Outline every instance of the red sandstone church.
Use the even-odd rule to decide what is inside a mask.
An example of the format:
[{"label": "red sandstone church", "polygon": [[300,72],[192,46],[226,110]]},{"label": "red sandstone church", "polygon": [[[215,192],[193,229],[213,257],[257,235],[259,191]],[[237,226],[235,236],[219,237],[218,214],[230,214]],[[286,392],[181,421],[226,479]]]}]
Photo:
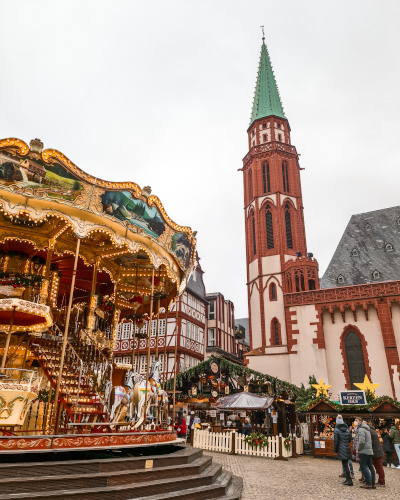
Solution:
[{"label": "red sandstone church", "polygon": [[247,272],[250,342],[249,367],[296,384],[307,383],[310,374],[330,385],[334,399],[340,390],[355,389],[354,383],[363,382],[365,373],[372,382],[381,384],[376,391],[377,395],[391,395],[395,398],[400,399],[400,234],[400,207],[381,210],[352,217],[324,276],[320,281],[317,262],[307,250],[301,186],[299,156],[291,140],[289,123],[284,113],[266,46],[263,41],[250,126],[248,130],[249,151],[243,161]]}]

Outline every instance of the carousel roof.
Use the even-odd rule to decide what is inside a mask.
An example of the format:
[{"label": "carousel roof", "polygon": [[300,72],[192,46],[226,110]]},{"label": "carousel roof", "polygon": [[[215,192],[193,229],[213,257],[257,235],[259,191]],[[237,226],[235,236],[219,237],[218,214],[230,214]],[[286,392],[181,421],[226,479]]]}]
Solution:
[{"label": "carousel roof", "polygon": [[[60,152],[54,149],[43,150],[43,145],[39,139],[32,140],[29,146],[22,140],[11,138],[0,140],[0,257],[13,255],[15,272],[31,272],[36,275],[40,270],[31,271],[30,266],[40,267],[40,263],[33,264],[34,259],[45,261],[49,247],[53,249],[51,267],[58,272],[58,297],[68,296],[72,277],[74,256],[78,237],[80,241],[79,259],[74,297],[86,297],[92,288],[93,266],[97,266],[97,289],[102,296],[110,296],[122,313],[121,318],[133,311],[132,301],[138,294],[143,297],[142,312],[149,308],[151,291],[161,297],[160,307],[168,308],[172,300],[183,291],[196,264],[196,233],[189,227],[178,225],[170,219],[158,197],[151,194],[151,187],[141,188],[133,182],[115,182],[102,180],[83,171]],[[18,266],[18,255],[21,256],[21,270]],[[24,260],[22,256],[28,256],[32,264]]]},{"label": "carousel roof", "polygon": [[221,410],[264,410],[271,406],[274,401],[274,398],[269,396],[259,396],[255,394],[247,392],[243,392],[224,397],[219,399],[212,407],[213,408]]}]

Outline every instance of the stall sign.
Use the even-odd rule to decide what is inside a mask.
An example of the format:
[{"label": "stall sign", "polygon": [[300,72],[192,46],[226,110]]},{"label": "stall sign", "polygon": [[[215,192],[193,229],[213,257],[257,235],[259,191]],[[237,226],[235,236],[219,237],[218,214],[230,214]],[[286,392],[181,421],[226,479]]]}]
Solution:
[{"label": "stall sign", "polygon": [[249,392],[249,387],[250,386],[246,385],[244,387],[244,392]]},{"label": "stall sign", "polygon": [[320,447],[321,449],[325,449],[325,441],[320,441]]},{"label": "stall sign", "polygon": [[215,418],[216,416],[216,410],[210,410],[209,413],[210,417]]},{"label": "stall sign", "polygon": [[246,412],[240,412],[240,417],[244,418],[245,416],[246,418]]},{"label": "stall sign", "polygon": [[191,391],[192,395],[192,396],[196,396],[197,394],[197,387],[195,386],[193,386]]},{"label": "stall sign", "polygon": [[314,441],[314,444],[315,448],[320,448],[320,441]]},{"label": "stall sign", "polygon": [[229,386],[226,386],[225,389],[225,395],[229,395]]},{"label": "stall sign", "polygon": [[342,405],[365,405],[366,401],[365,392],[361,390],[357,390],[353,391],[340,391],[340,401]]},{"label": "stall sign", "polygon": [[224,413],[220,413],[220,420],[223,421],[224,421]]}]

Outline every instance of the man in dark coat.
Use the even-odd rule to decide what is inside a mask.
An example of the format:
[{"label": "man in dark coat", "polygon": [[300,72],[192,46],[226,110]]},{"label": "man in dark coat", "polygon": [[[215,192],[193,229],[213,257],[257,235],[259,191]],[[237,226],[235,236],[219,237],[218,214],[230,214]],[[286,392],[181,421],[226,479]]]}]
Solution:
[{"label": "man in dark coat", "polygon": [[338,459],[342,461],[342,465],[345,471],[346,479],[343,484],[347,486],[353,486],[353,484],[350,473],[348,462],[352,457],[351,456],[350,441],[351,443],[352,438],[347,425],[345,424],[341,415],[338,415],[336,419],[336,424],[334,432],[334,452],[338,454]]},{"label": "man in dark coat", "polygon": [[379,479],[375,486],[385,486],[385,475],[384,470],[382,464],[382,458],[384,454],[382,446],[379,440],[379,437],[377,433],[374,428],[370,424],[371,439],[372,443],[373,453],[372,462],[377,474],[379,475]]},{"label": "man in dark coat", "polygon": [[392,457],[393,449],[392,440],[390,436],[390,434],[387,428],[384,428],[381,434],[381,435],[383,442],[383,450],[386,454],[387,459],[386,460],[388,469],[389,468],[395,468],[395,466],[392,462]]}]

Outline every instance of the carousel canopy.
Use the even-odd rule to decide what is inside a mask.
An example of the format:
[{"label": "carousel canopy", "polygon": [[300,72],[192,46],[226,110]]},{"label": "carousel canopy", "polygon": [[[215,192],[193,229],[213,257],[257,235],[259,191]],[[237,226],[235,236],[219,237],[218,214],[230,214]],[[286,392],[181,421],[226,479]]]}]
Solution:
[{"label": "carousel canopy", "polygon": [[242,393],[235,394],[221,398],[214,404],[212,406],[213,409],[226,410],[265,410],[271,406],[274,401],[274,397],[264,396],[259,396],[252,393],[244,392],[240,392]]}]

